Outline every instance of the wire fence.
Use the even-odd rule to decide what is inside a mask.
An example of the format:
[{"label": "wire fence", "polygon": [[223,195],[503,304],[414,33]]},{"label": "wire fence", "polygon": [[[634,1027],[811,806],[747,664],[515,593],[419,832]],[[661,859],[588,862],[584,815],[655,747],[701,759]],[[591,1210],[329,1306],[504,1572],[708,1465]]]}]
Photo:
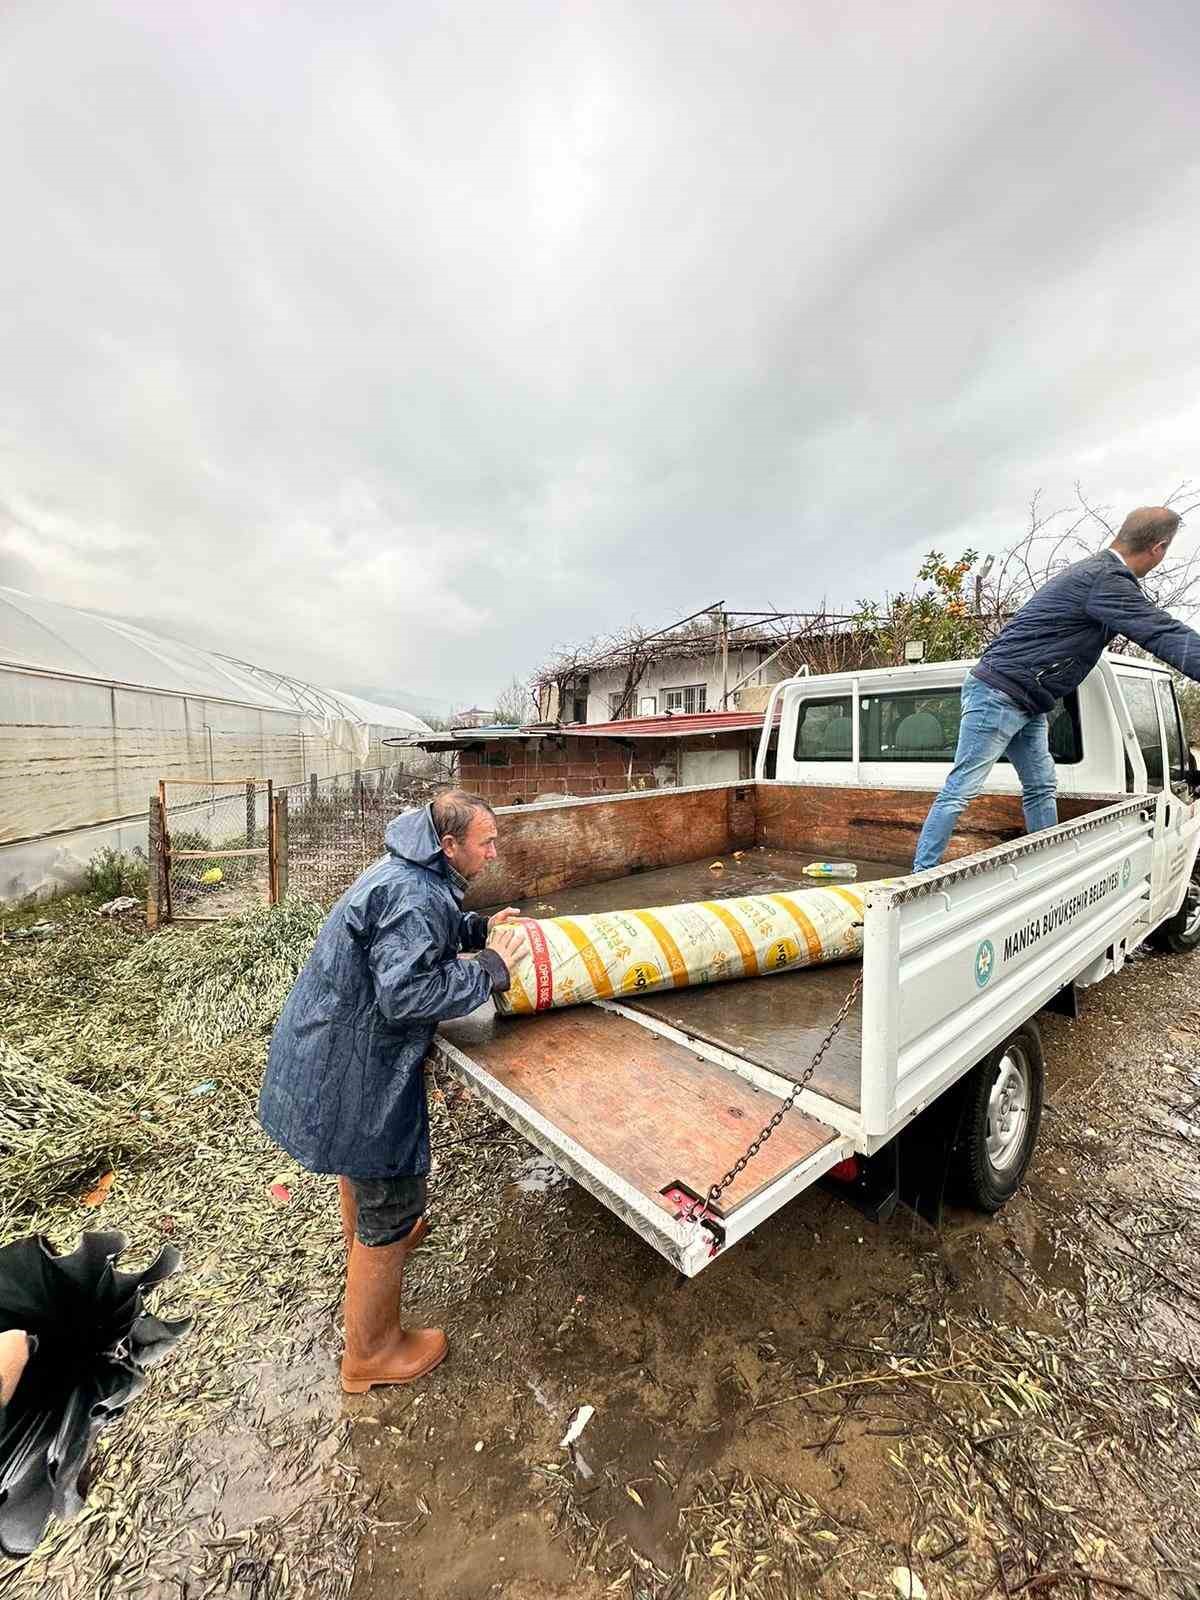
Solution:
[{"label": "wire fence", "polygon": [[168,904],[173,920],[224,918],[271,901],[270,811],[271,786],[264,780],[243,780],[184,786],[177,780],[167,780],[161,785],[169,843],[166,855]]},{"label": "wire fence", "polygon": [[289,787],[281,792],[286,796],[287,869],[288,893],[329,906],[385,851],[384,834],[389,821],[408,807],[425,804],[439,788],[445,787],[445,777],[420,775],[397,766],[342,775]]},{"label": "wire fence", "polygon": [[[233,916],[290,895],[330,906],[385,850],[384,835],[389,822],[408,807],[425,804],[447,780],[437,767],[419,775],[398,765],[352,772],[278,789],[260,779],[185,785],[181,780],[163,780],[158,797],[165,837],[154,826],[155,802],[151,803],[151,843],[154,926],[162,916],[175,921],[208,921]],[[161,882],[154,868],[161,864]]]}]

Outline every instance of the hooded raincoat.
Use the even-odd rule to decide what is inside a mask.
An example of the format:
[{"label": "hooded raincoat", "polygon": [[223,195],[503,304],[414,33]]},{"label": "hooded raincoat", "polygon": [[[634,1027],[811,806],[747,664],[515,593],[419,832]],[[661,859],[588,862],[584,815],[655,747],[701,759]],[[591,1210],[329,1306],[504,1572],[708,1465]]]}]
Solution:
[{"label": "hooded raincoat", "polygon": [[[364,1180],[426,1174],[430,1163],[428,1117],[423,1065],[439,1021],[469,1014],[509,981],[502,958],[484,948],[488,929],[484,917],[461,910],[467,883],[446,861],[428,807],[394,818],[386,832],[387,855],[368,869],[334,906],[284,1006],[272,1037],[258,1112],[265,1131],[306,1169]],[[476,961],[458,960],[460,951],[482,951]]]}]

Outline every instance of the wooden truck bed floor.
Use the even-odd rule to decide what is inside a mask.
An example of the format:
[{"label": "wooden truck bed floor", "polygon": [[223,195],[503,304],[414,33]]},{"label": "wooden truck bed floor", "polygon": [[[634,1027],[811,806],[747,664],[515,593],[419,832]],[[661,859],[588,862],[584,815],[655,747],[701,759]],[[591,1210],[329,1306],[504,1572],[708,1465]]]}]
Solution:
[{"label": "wooden truck bed floor", "polygon": [[[856,962],[838,962],[765,978],[656,993],[628,1006],[692,1036],[795,1081],[803,1072],[837,1012],[858,970]],[[822,857],[816,852],[759,848],[749,848],[739,862],[730,854],[558,891],[548,902],[527,901],[520,909],[529,916],[573,915],[773,892],[815,884],[803,876],[802,867]],[[860,1109],[861,1008],[855,1007],[813,1078],[809,1087],[848,1109]],[[846,857],[858,866],[857,884],[908,873],[911,863]],[[725,870],[719,874],[709,871],[714,858],[723,861]],[[544,1027],[548,1019],[532,1019],[532,1027]]]},{"label": "wooden truck bed floor", "polygon": [[[776,1096],[630,1019],[593,1004],[561,1010],[536,1018],[498,1019],[489,1005],[464,1020],[441,1025],[440,1036],[508,1091],[664,1211],[674,1215],[679,1206],[662,1192],[677,1184],[699,1197],[730,1168],[781,1103]],[[786,1117],[759,1156],[724,1194],[719,1213],[726,1217],[776,1179],[827,1145],[836,1135],[826,1124],[794,1110]]]},{"label": "wooden truck bed floor", "polygon": [[[841,962],[781,975],[658,994],[628,1007],[589,1005],[559,1010],[537,1017],[499,1018],[490,1002],[468,1018],[442,1025],[438,1036],[476,1075],[475,1082],[495,1096],[495,1084],[523,1116],[543,1119],[652,1204],[674,1216],[678,1203],[663,1194],[675,1184],[701,1197],[725,1173],[782,1103],[777,1095],[657,1030],[656,1021],[794,1079],[800,1076],[853,981],[856,963]],[[795,888],[809,883],[801,872],[816,852],[749,849],[739,862],[727,853],[722,874],[710,872],[711,858],[557,892],[550,901],[528,901],[521,910],[535,917],[654,906]],[[816,1157],[838,1137],[824,1122],[794,1110],[724,1196],[720,1211],[728,1219],[775,1181]],[[858,1108],[861,1055],[857,1009],[815,1076],[811,1088],[848,1107]],[[858,883],[904,873],[903,863],[858,859]]]}]

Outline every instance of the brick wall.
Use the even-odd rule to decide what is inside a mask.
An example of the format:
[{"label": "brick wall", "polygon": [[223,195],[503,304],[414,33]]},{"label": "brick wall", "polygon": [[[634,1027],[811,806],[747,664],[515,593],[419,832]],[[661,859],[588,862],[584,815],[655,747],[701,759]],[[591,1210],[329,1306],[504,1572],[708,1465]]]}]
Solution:
[{"label": "brick wall", "polygon": [[[676,783],[679,750],[691,742],[679,740],[639,740],[629,745],[610,739],[548,738],[527,740],[488,740],[479,749],[465,749],[459,755],[458,783],[497,806],[532,802],[540,794],[565,794],[584,798]],[[748,736],[739,733],[717,737],[703,736],[696,745],[708,749],[746,749]]]}]

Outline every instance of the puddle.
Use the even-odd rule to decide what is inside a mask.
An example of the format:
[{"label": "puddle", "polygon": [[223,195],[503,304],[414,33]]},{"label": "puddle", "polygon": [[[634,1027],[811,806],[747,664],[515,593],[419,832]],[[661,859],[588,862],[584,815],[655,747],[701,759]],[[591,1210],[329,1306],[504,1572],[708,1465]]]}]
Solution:
[{"label": "puddle", "polygon": [[1034,1224],[1031,1230],[1031,1237],[1027,1253],[1030,1264],[1040,1281],[1047,1287],[1066,1290],[1082,1300],[1085,1292],[1085,1277],[1082,1265],[1075,1260],[1059,1229],[1055,1228],[1048,1231]]},{"label": "puddle", "polygon": [[248,1365],[244,1406],[220,1427],[205,1431],[189,1441],[189,1459],[196,1477],[188,1501],[189,1513],[198,1519],[219,1515],[230,1534],[241,1533],[266,1518],[281,1518],[312,1497],[315,1481],[332,1462],[339,1448],[337,1428],[342,1409],[333,1356],[318,1345],[289,1363],[278,1365],[265,1361]]}]

